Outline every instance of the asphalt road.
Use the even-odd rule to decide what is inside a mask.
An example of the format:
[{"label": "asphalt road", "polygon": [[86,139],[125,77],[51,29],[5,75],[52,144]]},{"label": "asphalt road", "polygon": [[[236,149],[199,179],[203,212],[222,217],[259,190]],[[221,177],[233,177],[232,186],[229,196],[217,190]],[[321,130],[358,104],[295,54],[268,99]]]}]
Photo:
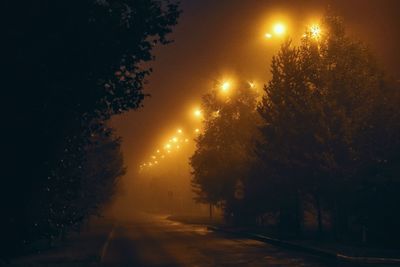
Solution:
[{"label": "asphalt road", "polygon": [[258,241],[245,238],[241,238],[228,234],[210,231],[204,225],[191,225],[168,220],[166,216],[160,216],[144,214],[128,218],[125,222],[108,219],[102,219],[92,224],[87,230],[70,238],[62,246],[36,254],[13,260],[11,264],[2,265],[0,261],[0,266],[15,267],[84,267],[88,266],[99,267],[143,267],[162,266],[195,267],[249,266],[253,267],[264,266],[280,266],[284,267],[301,266],[309,266],[348,267],[353,265],[332,262],[310,255],[277,247]]},{"label": "asphalt road", "polygon": [[108,266],[233,266],[284,266],[288,267],[295,266],[336,266],[319,258],[278,248],[261,242],[243,238],[237,238],[219,233],[208,231],[205,226],[200,226],[183,224],[168,220],[162,216],[149,216],[138,216],[130,223],[120,223],[115,225],[110,232],[101,252],[101,266]]}]

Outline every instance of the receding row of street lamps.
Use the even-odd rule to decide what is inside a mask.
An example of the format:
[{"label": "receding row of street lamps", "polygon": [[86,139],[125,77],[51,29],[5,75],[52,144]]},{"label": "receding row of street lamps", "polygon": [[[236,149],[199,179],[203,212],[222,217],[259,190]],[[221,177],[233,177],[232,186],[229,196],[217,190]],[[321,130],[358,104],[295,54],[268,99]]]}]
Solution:
[{"label": "receding row of street lamps", "polygon": [[[282,37],[286,35],[287,30],[287,26],[282,22],[276,22],[273,26],[271,32],[268,32],[264,35],[266,39],[271,39],[274,37]],[[307,32],[309,32],[312,39],[316,40],[320,39],[322,32],[320,25],[315,23],[316,24],[312,24],[307,27]],[[307,37],[307,34],[304,34],[303,37]]]},{"label": "receding row of street lamps", "polygon": [[[181,147],[189,142],[189,138],[185,137],[183,129],[179,128],[176,131],[176,135],[172,136],[163,146],[163,149],[156,149],[154,155],[152,155],[148,161],[140,165],[140,170],[153,167],[160,164],[161,160],[165,159],[167,155],[171,154],[172,152],[180,150]],[[270,39],[274,37],[282,37],[286,34],[287,30],[287,26],[282,22],[276,22],[273,26],[271,32],[265,33],[265,38]],[[307,33],[302,36],[305,37],[309,36],[313,39],[316,40],[320,39],[322,32],[320,25],[316,24],[311,24],[307,29]],[[231,79],[224,79],[219,83],[218,87],[221,93],[225,95],[229,93],[233,87],[233,83]],[[200,108],[196,108],[191,112],[194,118],[200,121],[203,117],[203,113]],[[251,89],[255,89],[257,87],[255,81],[249,81],[248,84]],[[196,128],[193,130],[193,134],[197,135],[201,132],[199,128]]]},{"label": "receding row of street lamps", "polygon": [[[153,167],[160,164],[161,160],[165,159],[167,155],[179,150],[185,144],[189,143],[190,139],[184,134],[184,130],[182,128],[178,128],[173,136],[169,138],[167,142],[162,146],[162,149],[156,149],[154,154],[150,158],[148,161],[143,163],[139,166],[141,171],[146,168]],[[222,81],[218,87],[221,93],[226,94],[231,90],[233,86],[233,82],[227,79]],[[192,110],[192,114],[193,118],[199,121],[203,118],[203,112],[198,106]],[[249,87],[253,89],[256,88],[256,84],[253,80],[248,82]],[[196,135],[200,134],[200,128],[193,129],[193,133],[196,137]]]},{"label": "receding row of street lamps", "polygon": [[[200,133],[200,129],[198,128],[193,129],[192,135],[185,135],[183,128],[179,128],[175,130],[175,135],[171,136],[166,143],[162,146],[162,149],[158,148],[156,149],[154,154],[150,156],[150,159],[139,166],[140,171],[146,168],[150,168],[160,164],[162,160],[163,160],[168,156],[174,152],[179,151],[183,146],[188,144],[192,138]],[[201,119],[203,115],[201,109],[197,108],[193,110],[193,116],[197,119]]]},{"label": "receding row of street lamps", "polygon": [[[184,135],[184,132],[182,128],[178,128],[175,135],[169,138],[169,139],[162,147],[162,149],[156,149],[154,154],[150,158],[148,161],[143,163],[139,166],[141,171],[146,168],[153,167],[160,164],[161,160],[165,159],[167,155],[171,154],[175,151],[180,150],[181,147],[186,144],[189,143],[190,139]],[[227,79],[222,81],[218,87],[221,93],[226,94],[231,90],[233,86],[233,82]],[[203,112],[198,106],[192,110],[192,114],[193,118],[199,121],[203,118]],[[253,89],[256,88],[256,84],[253,80],[248,82],[249,87]],[[196,137],[196,135],[200,134],[200,129],[198,128],[193,129],[193,133]]]}]

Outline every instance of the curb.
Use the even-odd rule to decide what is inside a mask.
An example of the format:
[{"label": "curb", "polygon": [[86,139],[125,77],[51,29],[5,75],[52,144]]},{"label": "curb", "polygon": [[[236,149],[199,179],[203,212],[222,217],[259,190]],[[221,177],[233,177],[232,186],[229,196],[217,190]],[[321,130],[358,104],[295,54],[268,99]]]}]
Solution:
[{"label": "curb", "polygon": [[251,233],[245,232],[240,232],[229,230],[214,226],[210,226],[208,225],[206,229],[217,232],[222,232],[245,237],[253,239],[259,241],[271,244],[276,246],[308,253],[333,260],[335,260],[355,263],[374,264],[387,264],[400,265],[400,259],[394,258],[363,257],[355,257],[333,252],[331,251],[308,246],[301,245],[296,243],[282,240],[258,234]]}]

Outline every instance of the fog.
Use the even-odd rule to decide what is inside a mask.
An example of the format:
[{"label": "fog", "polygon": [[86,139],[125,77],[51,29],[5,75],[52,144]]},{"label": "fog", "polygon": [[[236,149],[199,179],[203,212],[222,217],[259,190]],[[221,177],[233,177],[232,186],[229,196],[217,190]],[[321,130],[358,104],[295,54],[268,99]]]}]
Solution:
[{"label": "fog", "polygon": [[320,17],[328,7],[344,17],[345,24],[351,34],[369,45],[389,74],[398,77],[400,73],[398,66],[400,55],[396,50],[399,46],[400,32],[394,25],[398,24],[399,10],[399,0],[377,1],[344,0],[338,1],[313,1],[205,0],[181,0],[183,13],[171,37],[175,41],[167,46],[157,48],[156,59],[151,66],[154,70],[145,89],[152,96],[145,99],[143,108],[113,118],[111,124],[116,130],[116,134],[122,136],[123,140],[122,146],[127,173],[120,182],[113,207],[116,214],[128,214],[133,210],[141,210],[169,213],[193,213],[198,210],[201,214],[207,214],[207,207],[196,205],[193,201],[194,194],[191,189],[189,159],[195,148],[194,137],[190,136],[190,143],[180,151],[150,170],[139,171],[140,164],[146,162],[165,141],[180,127],[193,132],[194,126],[190,113],[201,101],[201,97],[212,85],[215,79],[228,75],[233,75],[263,83],[269,80],[269,66],[272,56],[280,46],[275,43],[267,43],[263,37],[268,21],[274,17],[286,18],[289,26],[289,34],[295,39],[300,35],[309,20]]}]

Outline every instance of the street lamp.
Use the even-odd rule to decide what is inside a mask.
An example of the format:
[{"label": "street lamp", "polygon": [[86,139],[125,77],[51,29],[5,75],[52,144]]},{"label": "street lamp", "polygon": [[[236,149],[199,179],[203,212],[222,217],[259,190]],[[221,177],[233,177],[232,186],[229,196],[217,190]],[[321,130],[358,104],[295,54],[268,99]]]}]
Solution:
[{"label": "street lamp", "polygon": [[265,38],[270,39],[273,37],[271,33],[266,33],[265,36]]},{"label": "street lamp", "polygon": [[224,81],[221,85],[221,90],[224,92],[226,92],[230,89],[231,85],[229,81]]},{"label": "street lamp", "polygon": [[284,24],[280,23],[276,23],[273,28],[274,33],[279,36],[281,36],[285,34],[286,30],[286,28]]},{"label": "street lamp", "polygon": [[193,113],[193,114],[196,118],[200,118],[202,115],[202,111],[198,108],[196,108]]},{"label": "street lamp", "polygon": [[320,38],[321,36],[321,28],[318,24],[314,24],[309,27],[310,34],[312,39],[316,39],[316,40]]},{"label": "street lamp", "polygon": [[256,85],[255,82],[253,82],[249,81],[248,83],[250,88],[253,89],[257,86]]}]

